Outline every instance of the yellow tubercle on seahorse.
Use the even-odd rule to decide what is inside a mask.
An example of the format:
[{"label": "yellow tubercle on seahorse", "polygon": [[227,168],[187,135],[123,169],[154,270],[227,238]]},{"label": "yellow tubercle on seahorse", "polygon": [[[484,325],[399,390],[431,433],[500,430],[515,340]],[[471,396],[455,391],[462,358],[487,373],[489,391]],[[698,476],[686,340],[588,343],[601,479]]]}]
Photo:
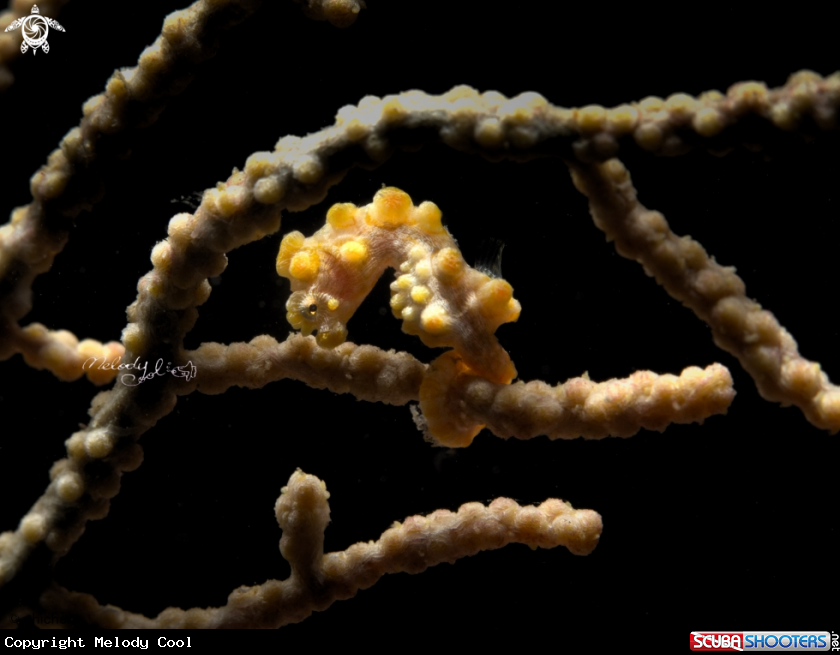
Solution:
[{"label": "yellow tubercle on seahorse", "polygon": [[419,336],[426,345],[433,347],[451,347],[472,373],[500,383],[508,383],[516,377],[516,370],[508,354],[498,342],[494,333],[501,324],[518,320],[521,308],[509,283],[474,269],[465,262],[454,240],[441,221],[441,211],[434,203],[426,201],[415,207],[408,194],[394,187],[379,190],[370,204],[360,207],[347,203],[335,204],[328,210],[326,224],[309,238],[298,232],[288,233],[282,241],[276,263],[278,274],[291,280],[292,293],[286,305],[287,318],[292,326],[307,335],[316,332],[319,345],[331,348],[343,343],[347,335],[347,323],[387,267],[397,269],[397,278],[391,285],[391,308],[395,316],[403,320],[403,331]]}]

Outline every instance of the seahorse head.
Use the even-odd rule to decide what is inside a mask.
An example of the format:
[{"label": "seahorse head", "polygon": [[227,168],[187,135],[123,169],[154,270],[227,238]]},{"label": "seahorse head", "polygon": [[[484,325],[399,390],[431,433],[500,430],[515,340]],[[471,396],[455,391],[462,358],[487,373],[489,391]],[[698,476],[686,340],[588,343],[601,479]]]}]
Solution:
[{"label": "seahorse head", "polygon": [[376,278],[365,271],[362,260],[366,258],[364,242],[347,238],[337,240],[323,230],[307,240],[300,232],[292,232],[286,235],[282,241],[276,264],[278,273],[291,281],[292,293],[286,304],[287,319],[292,326],[306,336],[314,333],[321,347],[332,348],[344,342],[347,336],[347,323],[371,288]]},{"label": "seahorse head", "polygon": [[304,336],[315,333],[317,341],[323,347],[332,348],[346,341],[347,331],[343,313],[338,311],[341,305],[340,301],[331,295],[322,291],[306,290],[292,292],[286,304],[287,313],[286,318],[295,329],[299,329]]}]

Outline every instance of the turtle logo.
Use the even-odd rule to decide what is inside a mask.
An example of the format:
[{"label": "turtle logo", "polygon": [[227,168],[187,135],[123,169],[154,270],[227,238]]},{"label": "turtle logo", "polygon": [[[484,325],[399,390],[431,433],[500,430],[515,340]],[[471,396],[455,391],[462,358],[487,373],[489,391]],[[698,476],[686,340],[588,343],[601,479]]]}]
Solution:
[{"label": "turtle logo", "polygon": [[40,15],[37,5],[33,5],[30,15],[15,20],[5,29],[6,33],[22,26],[23,43],[21,45],[21,52],[24,53],[32,46],[34,56],[40,46],[46,54],[49,52],[49,45],[46,39],[50,28],[51,27],[63,33],[65,30],[58,22],[50,18]]}]

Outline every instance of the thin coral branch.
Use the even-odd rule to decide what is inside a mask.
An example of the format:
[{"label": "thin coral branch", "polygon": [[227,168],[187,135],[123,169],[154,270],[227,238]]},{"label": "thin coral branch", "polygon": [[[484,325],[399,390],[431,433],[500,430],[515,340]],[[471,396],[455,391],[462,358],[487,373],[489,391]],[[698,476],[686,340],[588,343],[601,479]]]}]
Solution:
[{"label": "thin coral branch", "polygon": [[401,523],[397,522],[375,542],[358,543],[344,551],[323,554],[324,532],[330,520],[329,493],[321,480],[298,470],[291,477],[276,504],[275,513],[283,533],[279,548],[292,567],[292,575],[284,581],[272,580],[253,587],[241,587],[231,593],[225,606],[217,608],[168,608],[152,619],[111,605],[101,606],[92,595],[70,592],[56,585],[45,593],[42,603],[49,611],[78,615],[88,623],[106,628],[274,628],[304,620],[314,611],[324,611],[335,601],[351,598],[360,590],[369,588],[383,575],[391,573],[421,573],[429,567],[514,543],[524,543],[534,549],[564,546],[575,554],[586,555],[594,549],[602,531],[601,516],[590,510],[577,510],[557,499],[548,499],[538,507],[522,507],[510,499],[498,497],[488,507],[476,502],[463,505],[455,512],[440,510],[428,516],[411,516]]},{"label": "thin coral branch", "polygon": [[[16,352],[31,349],[27,333],[22,334],[16,322],[32,308],[31,285],[36,276],[48,270],[66,243],[74,218],[84,209],[89,210],[103,196],[103,179],[115,160],[125,158],[136,130],[154,123],[171,97],[183,91],[194,76],[194,66],[214,55],[218,35],[244,19],[260,5],[257,0],[246,2],[197,2],[188,9],[171,14],[164,24],[161,36],[141,54],[136,67],[116,70],[107,83],[105,93],[88,98],[83,108],[84,117],[79,127],[71,129],[30,182],[33,203],[14,210],[10,222],[0,228],[0,280],[6,281],[0,292],[0,359],[6,359]],[[68,379],[61,364],[42,357],[38,363]],[[109,356],[111,352],[96,348],[95,356]],[[59,340],[51,339],[54,349]]]},{"label": "thin coral branch", "polygon": [[699,243],[689,237],[676,237],[661,213],[648,210],[638,202],[627,170],[616,158],[599,165],[571,164],[573,179],[577,188],[589,198],[593,218],[622,256],[639,261],[649,276],[653,276],[669,293],[689,307],[711,327],[716,344],[736,356],[755,381],[762,396],[768,400],[799,407],[813,425],[837,433],[840,429],[840,388],[830,382],[818,363],[807,360],[799,354],[796,342],[771,313],[747,296],[744,283],[732,267],[723,267],[710,257]]},{"label": "thin coral branch", "polygon": [[[718,364],[703,369],[688,368],[679,376],[640,371],[625,379],[597,383],[586,378],[574,378],[554,388],[540,381],[510,385],[494,383],[478,375],[431,372],[430,380],[443,377],[449,391],[440,397],[448,407],[448,422],[454,426],[466,425],[465,431],[473,434],[476,422],[498,436],[525,439],[546,434],[549,438],[602,438],[608,436],[632,436],[642,428],[661,431],[671,423],[700,422],[712,415],[725,413],[734,396],[729,370]],[[398,405],[420,400],[427,367],[410,355],[347,342],[331,350],[320,348],[314,338],[292,335],[282,344],[264,334],[248,343],[229,344],[205,343],[195,351],[186,351],[185,357],[202,375],[184,383],[178,391],[180,396],[195,390],[209,394],[219,394],[234,386],[260,388],[272,382],[290,378],[304,382],[310,387],[351,394],[360,400]],[[433,367],[457,366],[442,358]],[[466,442],[448,441],[438,445],[465,446]],[[133,384],[138,374],[129,370],[127,383]],[[423,429],[427,429],[427,418],[419,419]]]},{"label": "thin coral branch", "polygon": [[269,335],[261,335],[250,342],[226,345],[215,343],[203,343],[196,351],[185,351],[184,358],[203,373],[179,388],[179,394],[190,393],[193,389],[208,394],[219,394],[234,386],[260,388],[272,382],[290,378],[317,389],[328,389],[335,393],[350,393],[360,400],[402,405],[419,398],[419,388],[427,366],[406,352],[385,351],[370,345],[359,345],[347,342],[331,350],[320,348],[313,337],[304,337],[296,334],[279,343]]},{"label": "thin coral branch", "polygon": [[416,419],[431,442],[441,446],[460,447],[469,445],[474,435],[484,428],[500,437],[526,439],[544,435],[552,439],[623,437],[634,436],[641,428],[662,431],[672,423],[702,422],[710,416],[725,413],[735,395],[729,371],[718,363],[703,370],[693,367],[684,370],[681,375],[658,375],[650,371],[637,371],[628,378],[597,383],[587,377],[573,378],[554,388],[540,381],[502,385],[465,371],[451,358],[441,357],[433,363],[420,394],[421,399],[427,394],[427,403],[438,404],[433,426],[426,411]]}]

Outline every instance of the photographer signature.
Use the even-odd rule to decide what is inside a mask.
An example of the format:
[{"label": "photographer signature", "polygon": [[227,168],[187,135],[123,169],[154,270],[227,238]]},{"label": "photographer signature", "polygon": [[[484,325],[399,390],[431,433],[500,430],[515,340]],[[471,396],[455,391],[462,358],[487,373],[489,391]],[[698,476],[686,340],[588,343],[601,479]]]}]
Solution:
[{"label": "photographer signature", "polygon": [[144,373],[138,378],[135,374],[127,373],[121,376],[121,382],[127,386],[136,386],[154,377],[169,374],[189,381],[196,377],[197,370],[190,360],[184,365],[172,367],[172,362],[164,363],[163,359],[158,359],[153,370],[148,371],[148,362],[140,363],[139,356],[134,362],[122,363],[118,357],[108,363],[104,357],[90,357],[83,363],[83,370],[88,370],[96,366],[99,359],[104,360],[96,367],[100,370],[132,370]]}]

